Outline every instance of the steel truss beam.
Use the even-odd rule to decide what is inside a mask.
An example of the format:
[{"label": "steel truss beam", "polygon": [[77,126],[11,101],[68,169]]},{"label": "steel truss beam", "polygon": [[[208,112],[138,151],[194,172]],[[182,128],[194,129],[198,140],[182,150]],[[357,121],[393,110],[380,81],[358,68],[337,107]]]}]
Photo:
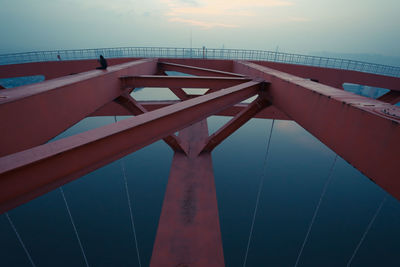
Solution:
[{"label": "steel truss beam", "polygon": [[[174,157],[150,266],[170,265],[175,266],[224,266],[216,197],[212,171],[211,151],[227,137],[253,117],[293,119],[350,163],[369,177],[395,197],[400,199],[400,180],[397,173],[400,129],[400,109],[381,102],[394,103],[398,98],[397,92],[391,92],[377,100],[368,99],[286,73],[248,62],[227,62],[218,69],[233,69],[235,73],[205,68],[210,62],[196,62],[199,67],[163,62],[157,64],[156,60],[143,60],[111,67],[106,71],[92,71],[14,90],[1,90],[12,97],[3,101],[0,97],[0,115],[7,119],[3,125],[13,125],[4,136],[15,134],[26,121],[15,122],[11,114],[36,119],[28,123],[29,132],[18,133],[10,147],[3,155],[14,153],[0,158],[0,213],[4,212],[103,166],[162,138],[175,150]],[[138,115],[131,118],[99,128],[33,148],[29,147],[42,143],[90,114],[95,115]],[[142,86],[169,87],[183,101],[137,102],[123,89]],[[216,115],[235,116],[214,134],[208,137],[205,117]],[[142,76],[171,70],[202,76],[198,77]],[[211,88],[206,95],[195,98],[187,95],[181,88]],[[258,93],[259,97],[252,104],[235,104]],[[266,92],[265,84],[245,77],[259,77],[272,82]],[[320,72],[318,77],[332,83],[340,81]],[[32,129],[45,130],[40,140]],[[25,144],[26,135],[34,136]],[[181,139],[172,134],[179,130]],[[389,80],[395,86],[399,80]],[[295,68],[304,74],[304,68]],[[195,60],[181,61],[176,62],[195,62]],[[15,146],[19,146],[15,151],[10,148]],[[227,87],[224,91],[215,91]]]},{"label": "steel truss beam", "polygon": [[285,73],[249,62],[235,62],[234,70],[240,73],[254,77],[259,77],[271,81],[271,85],[267,93],[268,99],[276,106],[348,162],[396,198],[400,199],[399,158],[400,144],[399,140],[400,134],[400,108],[372,99],[360,96]]},{"label": "steel truss beam", "polygon": [[182,153],[175,153],[173,159],[156,236],[150,266],[154,267],[163,266],[199,266],[220,267],[224,266],[224,260],[219,222],[218,210],[212,163],[211,153],[203,153],[198,155],[197,151],[202,148],[204,141],[208,136],[207,121],[203,120],[184,129],[179,132],[179,137],[192,148],[187,156]]},{"label": "steel truss beam", "polygon": [[[179,99],[183,101],[191,98],[182,88],[176,87],[169,87],[169,88]],[[168,77],[166,73],[158,67],[158,70],[157,75],[159,75],[158,77],[162,76],[164,77]]]},{"label": "steel truss beam", "polygon": [[267,67],[287,73],[300,77],[312,79],[317,81],[320,83],[337,88],[343,89],[343,83],[350,83],[375,87],[384,88],[396,91],[400,91],[400,79],[396,77],[385,76],[381,75],[356,71],[321,67],[309,66],[294,64],[260,61],[253,61],[252,63],[258,64]]},{"label": "steel truss beam", "polygon": [[220,89],[230,87],[241,83],[250,81],[251,79],[239,77],[223,77],[201,76],[165,76],[145,75],[140,76],[131,76],[121,77],[122,88],[127,88],[134,87],[132,88],[143,87],[157,87],[180,88],[203,88]]},{"label": "steel truss beam", "polygon": [[180,64],[163,62],[159,62],[158,66],[160,71],[175,71],[193,75],[200,76],[207,76],[228,77],[244,77],[246,76],[236,73],[228,72],[224,71],[220,71],[212,69],[206,68],[196,67]]},{"label": "steel truss beam", "polygon": [[[98,60],[94,59],[87,59],[83,60],[73,60],[57,61],[37,62],[16,64],[6,65],[0,65],[0,78],[10,78],[27,76],[42,75],[44,76],[46,80],[57,78],[74,74],[90,71],[96,69],[99,65]],[[143,59],[144,58],[108,58],[107,61],[109,67],[125,63]]]},{"label": "steel truss beam", "polygon": [[272,104],[261,97],[259,97],[256,99],[221,128],[205,140],[204,146],[201,151],[201,153],[210,152],[224,140],[252,118],[259,112],[266,107],[270,106]]},{"label": "steel truss beam", "polygon": [[94,70],[39,83],[1,91],[0,104],[0,120],[4,128],[0,133],[0,156],[2,156],[20,151],[45,143],[65,130],[116,98],[122,93],[119,77],[125,75],[154,74],[157,70],[157,59],[145,59],[109,67],[107,70]]},{"label": "steel truss beam", "polygon": [[190,98],[191,97],[187,94],[186,93],[182,88],[178,88],[170,87],[169,89],[181,100],[186,100]]},{"label": "steel truss beam", "polygon": [[[89,116],[115,116],[113,115],[122,116],[128,116],[132,114],[126,110],[126,109],[116,103],[111,102],[93,113]],[[254,118],[269,119],[287,120],[291,120],[288,116],[274,106],[273,105],[265,108],[254,116]],[[180,101],[172,100],[166,101],[137,101],[144,107],[150,111],[178,103]],[[213,115],[224,116],[235,116],[250,104],[245,103],[241,103],[232,106]]]},{"label": "steel truss beam", "polygon": [[[146,109],[127,93],[124,93],[114,101],[121,105],[129,111],[134,115],[138,115],[146,113],[147,111]],[[170,135],[162,139],[175,151],[177,151],[187,153],[185,149],[180,145],[180,141],[179,138],[174,135]]]},{"label": "steel truss beam", "polygon": [[210,94],[185,101],[99,128],[59,140],[0,158],[0,213],[4,212],[58,187],[96,169],[122,157],[188,126],[252,96],[259,93],[261,82],[251,81]]},{"label": "steel truss beam", "polygon": [[400,102],[400,91],[390,91],[388,92],[377,99],[377,100],[388,103],[394,105]]}]

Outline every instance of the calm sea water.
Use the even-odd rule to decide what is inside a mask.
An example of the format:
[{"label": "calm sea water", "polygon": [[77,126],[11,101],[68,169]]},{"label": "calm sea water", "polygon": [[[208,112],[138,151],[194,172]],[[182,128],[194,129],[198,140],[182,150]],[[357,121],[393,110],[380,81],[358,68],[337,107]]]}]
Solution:
[{"label": "calm sea water", "polygon": [[[272,134],[268,160],[264,161],[271,120],[252,119],[214,150],[213,161],[226,266],[242,266],[245,253],[260,181],[264,171],[264,180],[246,266],[294,266],[294,265],[336,154],[293,121],[276,121]],[[121,162],[125,164],[138,241],[140,257],[143,266],[148,266],[150,259],[173,153],[165,143],[159,141],[120,160],[103,167],[63,187],[78,232],[90,266],[139,266],[130,221],[127,198],[125,191]],[[333,169],[331,181],[322,200],[321,205],[298,266],[345,266],[349,260],[383,198],[387,199],[350,266],[400,266],[400,203],[339,157]],[[58,189],[8,212],[36,266],[84,266],[85,263],[61,194]],[[0,266],[31,266],[28,259],[5,215],[0,215]],[[61,138],[114,122],[114,117],[97,117],[85,119],[56,138]],[[133,93],[136,99],[174,99],[173,95],[164,89],[147,88]],[[384,93],[384,89],[346,85],[347,90],[375,98]],[[40,81],[40,77],[0,80],[0,84],[11,87],[27,83]],[[208,119],[210,133],[215,131],[230,118],[213,116]],[[121,120],[127,117],[117,117]]]}]

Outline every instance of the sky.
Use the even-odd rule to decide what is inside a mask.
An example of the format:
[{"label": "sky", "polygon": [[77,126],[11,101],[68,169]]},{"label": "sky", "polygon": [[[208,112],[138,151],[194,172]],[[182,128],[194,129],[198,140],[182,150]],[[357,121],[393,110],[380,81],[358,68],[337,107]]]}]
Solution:
[{"label": "sky", "polygon": [[102,0],[0,0],[0,54],[25,51],[134,46],[187,47],[230,48],[255,49],[307,54],[324,51],[339,53],[360,53],[399,57],[400,26],[400,1],[394,0],[249,0],[242,1],[231,0]]}]

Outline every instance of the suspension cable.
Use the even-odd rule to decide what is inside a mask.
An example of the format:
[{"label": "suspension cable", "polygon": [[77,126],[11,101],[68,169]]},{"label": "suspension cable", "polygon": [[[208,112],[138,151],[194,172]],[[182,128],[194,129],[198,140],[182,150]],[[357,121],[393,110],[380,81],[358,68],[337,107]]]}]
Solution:
[{"label": "suspension cable", "polygon": [[255,220],[258,208],[259,201],[264,181],[266,169],[268,155],[269,153],[270,143],[274,126],[275,120],[273,120],[272,123],[271,127],[267,144],[266,151],[264,159],[263,171],[262,172],[258,188],[258,191],[255,206],[253,215],[252,220],[252,222],[249,234],[247,246],[244,259],[243,266],[244,267],[246,266],[249,249],[253,232]]},{"label": "suspension cable", "polygon": [[298,264],[302,254],[304,248],[307,242],[312,228],[319,210],[320,206],[325,195],[329,184],[332,178],[333,171],[338,157],[338,155],[335,155],[335,157],[331,166],[328,176],[328,178],[325,183],[319,199],[319,201],[317,205],[310,223],[304,240],[303,241],[303,242],[294,266],[296,267]]},{"label": "suspension cable", "polygon": [[32,258],[25,245],[20,235],[11,219],[8,213],[6,211],[5,215],[16,235],[27,256],[30,262],[33,267],[36,267],[35,263],[33,262]]},{"label": "suspension cable", "polygon": [[374,215],[366,228],[360,240],[353,253],[346,266],[349,267],[362,244],[365,238],[373,224],[378,215],[381,210],[383,205],[387,198],[387,194],[382,200]]},{"label": "suspension cable", "polygon": [[[134,218],[131,203],[129,191],[128,187],[128,183],[126,175],[125,164],[123,159],[121,159],[121,165],[122,171],[125,187],[126,194],[127,198],[131,224],[134,237],[134,240],[137,254],[139,266],[141,267],[141,263],[139,251],[138,246],[138,244],[136,232],[134,221]],[[115,115],[114,118],[115,122],[117,122],[117,119]]]},{"label": "suspension cable", "polygon": [[78,232],[76,227],[67,201],[62,187],[59,187],[62,197],[66,206],[67,211],[71,222],[77,239],[83,256],[87,267],[89,267],[89,266],[86,255],[81,242]]}]

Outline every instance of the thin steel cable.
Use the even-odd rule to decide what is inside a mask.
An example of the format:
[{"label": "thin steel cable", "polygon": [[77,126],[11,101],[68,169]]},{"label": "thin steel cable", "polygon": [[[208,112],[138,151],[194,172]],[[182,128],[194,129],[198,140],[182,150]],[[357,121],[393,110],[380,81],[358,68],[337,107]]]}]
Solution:
[{"label": "thin steel cable", "polygon": [[36,267],[35,263],[34,263],[32,258],[25,245],[20,235],[11,219],[8,213],[5,213],[5,215],[10,224],[16,235],[27,256],[30,262],[33,267]]},{"label": "thin steel cable", "polygon": [[68,204],[62,187],[59,188],[67,210],[76,236],[81,250],[83,256],[87,267],[89,267],[88,261],[84,250],[76,227]]},{"label": "thin steel cable", "polygon": [[128,188],[127,178],[126,176],[124,160],[122,158],[121,163],[121,164],[123,172],[123,176],[125,184],[125,188],[127,197],[129,210],[130,214],[131,223],[134,236],[134,238],[136,249],[138,260],[139,266],[141,267],[141,263],[139,251],[138,247],[138,243],[136,233],[133,214],[131,205],[130,196]]},{"label": "thin steel cable", "polygon": [[294,266],[296,267],[298,264],[302,254],[304,248],[307,242],[314,223],[319,210],[320,206],[325,195],[329,184],[332,178],[333,171],[338,157],[338,155],[335,155],[335,157],[330,169],[328,176],[328,178],[326,181],[320,196],[319,201],[317,205],[312,218],[310,224],[308,228],[307,233],[303,242]]},{"label": "thin steel cable", "polygon": [[255,207],[253,215],[252,222],[249,234],[247,246],[244,259],[243,266],[244,267],[246,266],[248,254],[254,227],[255,220],[258,208],[259,201],[264,181],[266,169],[267,162],[272,134],[275,120],[273,120],[272,123],[271,127],[267,144],[266,151],[264,159],[264,162],[262,174],[260,180],[256,201]]},{"label": "thin steel cable", "polygon": [[[122,171],[125,187],[126,194],[127,196],[128,206],[130,214],[130,219],[133,232],[136,249],[138,260],[139,266],[141,267],[141,263],[139,251],[138,247],[138,243],[137,238],[135,226],[134,222],[134,218],[131,203],[130,196],[129,192],[127,179],[126,175],[125,164],[123,159],[121,159],[121,165]],[[117,119],[115,115],[114,118],[115,122],[117,122]]]},{"label": "thin steel cable", "polygon": [[348,262],[346,266],[349,267],[362,244],[369,231],[372,226],[374,222],[381,210],[383,205],[387,198],[387,194],[382,200],[374,215],[369,223],[362,236],[351,257]]}]

